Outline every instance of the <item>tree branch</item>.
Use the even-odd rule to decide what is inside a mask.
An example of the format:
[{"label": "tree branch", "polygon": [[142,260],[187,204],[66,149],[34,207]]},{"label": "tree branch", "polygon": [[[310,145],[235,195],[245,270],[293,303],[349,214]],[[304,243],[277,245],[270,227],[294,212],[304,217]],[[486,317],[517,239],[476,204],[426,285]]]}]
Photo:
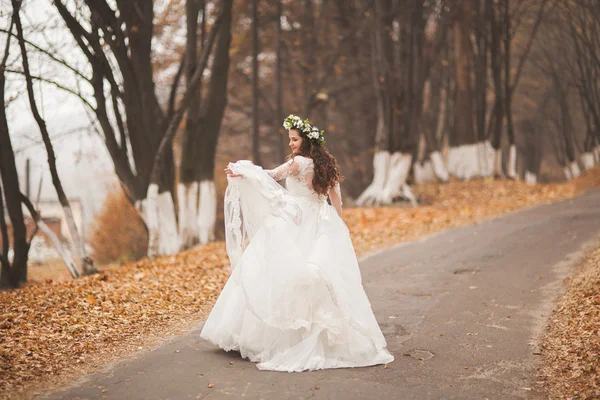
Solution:
[{"label": "tree branch", "polygon": [[[25,43],[30,46],[51,58],[51,59],[64,66],[86,81],[90,80],[78,70],[74,67],[64,60],[59,58],[47,50],[42,48],[38,45],[28,40],[25,40]],[[9,31],[0,28],[0,33],[8,34]],[[16,38],[16,34],[12,33],[11,35]]]},{"label": "tree branch", "polygon": [[173,117],[175,110],[175,101],[177,92],[182,74],[183,73],[186,61],[186,53],[184,53],[182,57],[176,74],[174,78],[172,83],[169,97],[168,106],[167,112],[165,120],[168,121]]},{"label": "tree branch", "polygon": [[[82,94],[61,84],[50,79],[44,78],[40,76],[34,75],[30,75],[31,78],[45,83],[51,84],[64,91],[74,95],[77,97],[87,106],[93,111],[95,111],[95,107],[85,99]],[[10,69],[6,69],[6,72],[26,76],[26,73],[23,71]]]},{"label": "tree branch", "polygon": [[208,62],[209,55],[211,51],[217,35],[221,27],[225,13],[225,7],[223,7],[216,18],[206,43],[201,54],[197,67],[192,78],[188,83],[185,94],[177,111],[169,122],[167,130],[162,139],[155,155],[150,177],[150,183],[157,183],[160,172],[160,166],[163,153],[167,145],[171,140],[175,133],[193,97],[195,91],[200,83],[204,71]]},{"label": "tree branch", "polygon": [[[512,93],[516,88],[518,84],[523,67],[529,54],[531,50],[534,39],[543,19],[544,9],[548,1],[549,0],[543,0],[541,5],[535,22],[528,42],[523,53],[520,58],[516,73],[515,74],[514,81],[510,89]],[[552,8],[557,4],[555,1]]]},{"label": "tree branch", "polygon": [[[368,18],[361,18],[358,23],[343,36],[339,43],[338,47],[329,58],[326,62],[325,70],[324,74],[318,82],[316,86],[312,87],[311,94],[307,100],[307,104],[305,104],[305,115],[308,115],[308,113],[314,103],[315,94],[313,93],[320,91],[333,72],[335,65],[341,56],[345,45],[353,36],[362,32],[368,24],[369,20]],[[374,0],[368,0],[359,15],[363,15],[371,6]]]}]

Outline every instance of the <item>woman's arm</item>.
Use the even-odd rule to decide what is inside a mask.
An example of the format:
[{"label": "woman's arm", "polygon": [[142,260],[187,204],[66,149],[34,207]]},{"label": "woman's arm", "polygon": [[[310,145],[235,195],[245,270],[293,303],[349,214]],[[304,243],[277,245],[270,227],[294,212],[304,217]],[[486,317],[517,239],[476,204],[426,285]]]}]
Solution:
[{"label": "woman's arm", "polygon": [[342,217],[342,206],[343,204],[341,194],[340,186],[339,182],[337,182],[334,187],[330,189],[328,194],[332,205],[336,210],[339,216]]},{"label": "woman's arm", "polygon": [[279,181],[284,179],[290,176],[296,175],[299,171],[299,163],[292,158],[274,169],[270,170],[265,170],[274,180]]},{"label": "woman's arm", "polygon": [[[299,167],[298,162],[291,158],[290,160],[271,170],[263,170],[275,180],[278,181],[282,180],[290,176],[296,175],[299,171]],[[224,171],[230,177],[238,177],[243,176],[233,172],[232,168],[230,163]]]}]

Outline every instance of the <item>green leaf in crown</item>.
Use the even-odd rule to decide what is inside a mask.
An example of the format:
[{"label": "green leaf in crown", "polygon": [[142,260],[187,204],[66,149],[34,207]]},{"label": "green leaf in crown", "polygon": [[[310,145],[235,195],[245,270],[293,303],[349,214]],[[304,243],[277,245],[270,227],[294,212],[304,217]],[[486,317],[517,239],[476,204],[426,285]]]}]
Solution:
[{"label": "green leaf in crown", "polygon": [[293,128],[297,129],[307,136],[310,139],[317,141],[322,144],[325,143],[324,135],[324,131],[318,129],[318,127],[311,125],[308,119],[303,120],[299,117],[291,113],[288,117],[286,117],[283,123],[283,127],[287,130],[289,130]]}]

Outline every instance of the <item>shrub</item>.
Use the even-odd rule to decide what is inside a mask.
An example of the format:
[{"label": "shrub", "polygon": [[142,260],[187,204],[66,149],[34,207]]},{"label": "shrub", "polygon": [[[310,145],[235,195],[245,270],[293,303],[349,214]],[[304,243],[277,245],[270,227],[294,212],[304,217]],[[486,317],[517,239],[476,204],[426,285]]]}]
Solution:
[{"label": "shrub", "polygon": [[139,260],[147,254],[148,235],[146,227],[138,213],[124,195],[121,188],[117,187],[106,196],[101,212],[95,218],[91,227],[89,241],[93,251],[93,257],[97,263],[102,264],[117,262],[122,263]]}]

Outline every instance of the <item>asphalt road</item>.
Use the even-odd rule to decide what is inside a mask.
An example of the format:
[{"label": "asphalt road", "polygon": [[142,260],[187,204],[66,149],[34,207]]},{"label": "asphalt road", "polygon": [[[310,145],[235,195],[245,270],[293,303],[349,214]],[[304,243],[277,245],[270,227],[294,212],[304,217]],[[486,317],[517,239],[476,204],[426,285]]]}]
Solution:
[{"label": "asphalt road", "polygon": [[45,399],[337,399],[503,399],[544,397],[536,389],[535,368],[539,356],[538,339],[565,277],[579,261],[584,249],[593,244],[600,233],[600,191],[596,190],[574,199],[524,210],[468,227],[454,229],[377,253],[361,261],[363,281],[376,315],[396,360],[387,366],[294,373],[260,371],[236,353],[225,353],[199,338],[200,326],[185,335],[172,340],[156,350],[108,367],[104,371],[84,378],[69,388],[46,395]]}]

